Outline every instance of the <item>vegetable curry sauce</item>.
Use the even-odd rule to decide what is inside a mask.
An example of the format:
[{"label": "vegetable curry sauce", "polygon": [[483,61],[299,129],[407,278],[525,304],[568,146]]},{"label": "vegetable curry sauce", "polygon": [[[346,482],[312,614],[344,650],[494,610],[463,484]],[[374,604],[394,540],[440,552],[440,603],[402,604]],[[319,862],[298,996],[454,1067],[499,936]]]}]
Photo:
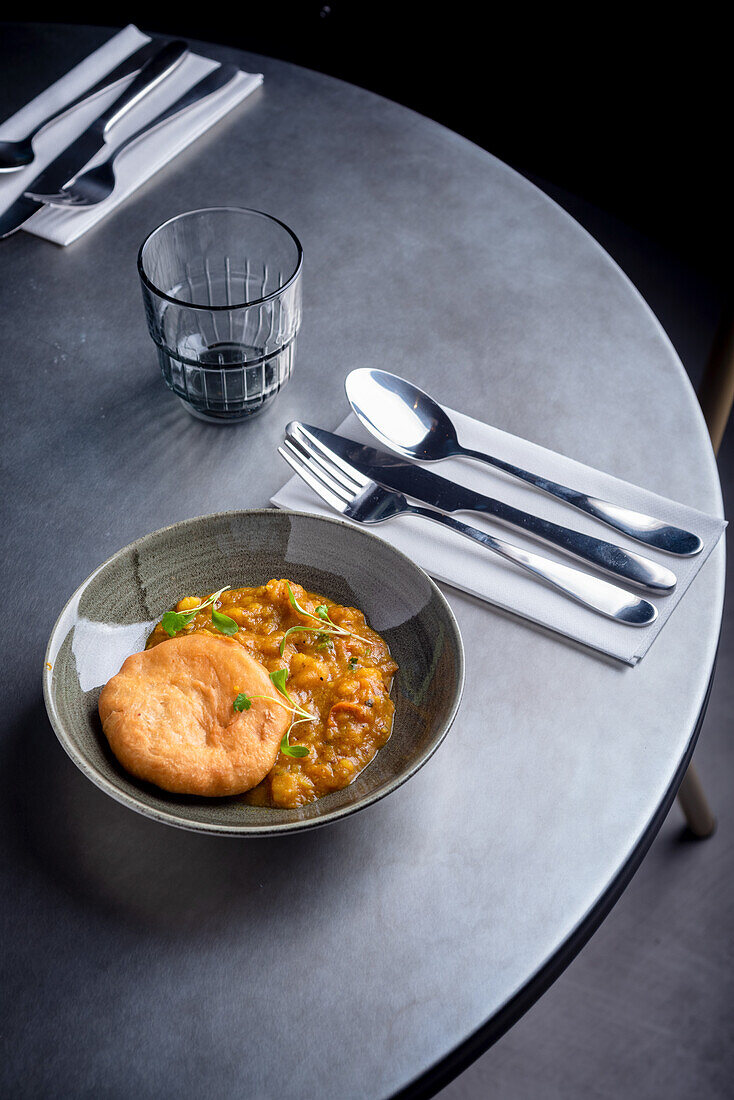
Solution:
[{"label": "vegetable curry sauce", "polygon": [[[279,669],[287,670],[286,688],[291,699],[313,717],[313,721],[297,722],[290,731],[290,745],[308,748],[308,755],[290,756],[280,750],[275,765],[262,782],[244,796],[250,805],[289,808],[299,807],[351,783],[390,737],[394,707],[388,691],[397,668],[383,639],[367,626],[362,611],[336,604],[286,580],[275,579],[261,586],[224,590],[213,604],[198,611],[178,634],[204,631],[223,637],[213,624],[212,611],[222,613],[235,622],[238,629],[227,642],[242,646],[271,673]],[[170,635],[159,622],[148,640],[147,649],[167,640]],[[176,612],[187,612],[201,603],[199,597],[185,596],[176,606]],[[308,616],[292,605],[291,593],[296,603]],[[328,622],[344,633],[333,631]]]}]

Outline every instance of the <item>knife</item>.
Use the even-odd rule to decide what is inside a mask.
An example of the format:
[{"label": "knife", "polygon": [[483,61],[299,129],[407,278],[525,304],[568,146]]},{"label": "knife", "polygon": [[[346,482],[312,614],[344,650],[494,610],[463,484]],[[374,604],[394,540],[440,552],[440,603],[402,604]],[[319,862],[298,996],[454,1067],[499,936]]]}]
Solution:
[{"label": "knife", "polygon": [[10,143],[14,146],[21,146],[28,151],[29,159],[26,164],[7,166],[0,163],[0,173],[13,172],[30,165],[34,158],[32,143],[34,138],[51,123],[82,105],[93,99],[101,92],[106,90],[126,77],[135,75],[152,54],[160,48],[160,39],[150,39],[97,81],[74,98],[44,117],[24,135]]},{"label": "knife", "polygon": [[242,73],[236,65],[223,64],[218,66],[189,89],[165,110],[111,149],[108,154],[93,167],[76,174],[58,194],[31,196],[49,205],[70,206],[76,208],[89,208],[108,198],[116,186],[115,163],[122,152],[142,137],[149,135],[165,123],[185,113],[230,84]]},{"label": "knife", "polygon": [[28,192],[56,192],[78,172],[105,144],[107,135],[114,125],[154,87],[158,85],[180,62],[188,52],[188,45],[180,39],[158,48],[123,92],[90,126],[28,185],[25,192],[0,217],[0,238],[6,237],[21,227],[26,220],[44,204],[29,196]]},{"label": "knife", "polygon": [[446,512],[472,511],[488,515],[499,522],[516,529],[573,557],[591,564],[601,571],[658,594],[672,592],[677,579],[673,572],[653,561],[619,546],[573,530],[533,515],[456,483],[398,457],[319,428],[292,420],[285,432],[302,442],[310,439],[327,448],[339,458],[384,487],[395,490]]}]

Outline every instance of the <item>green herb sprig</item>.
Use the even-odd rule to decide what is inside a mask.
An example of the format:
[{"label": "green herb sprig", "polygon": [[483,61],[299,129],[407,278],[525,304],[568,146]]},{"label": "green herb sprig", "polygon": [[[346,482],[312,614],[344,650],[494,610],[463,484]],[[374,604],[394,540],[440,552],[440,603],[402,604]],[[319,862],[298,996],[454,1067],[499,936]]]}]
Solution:
[{"label": "green herb sprig", "polygon": [[230,617],[219,611],[212,609],[212,624],[218,631],[226,636],[232,636],[238,633],[239,627],[237,623]]},{"label": "green herb sprig", "polygon": [[290,584],[287,584],[289,600],[294,610],[319,624],[314,626],[300,625],[289,628],[285,633],[281,641],[279,650],[282,657],[284,654],[287,640],[290,635],[297,632],[311,632],[316,634],[317,648],[322,650],[333,648],[332,636],[350,636],[367,644],[367,640],[344,627],[332,622],[327,605],[323,604],[318,606],[314,612],[308,611],[299,604],[292,589]]},{"label": "green herb sprig", "polygon": [[[191,623],[197,614],[218,600],[222,593],[231,587],[227,585],[196,607],[182,612],[168,611],[162,616],[161,625],[169,636],[173,637]],[[213,609],[212,614],[212,624],[219,632],[227,636],[232,636],[237,633],[239,628],[236,622],[228,616]]]},{"label": "green herb sprig", "polygon": [[299,758],[309,755],[310,749],[306,746],[290,744],[289,739],[290,733],[294,726],[306,721],[314,721],[315,717],[293,700],[286,688],[287,670],[280,669],[270,673],[270,680],[287,701],[288,705],[270,696],[259,695],[249,696],[245,693],[239,693],[233,703],[233,710],[240,712],[249,710],[253,699],[260,699],[277,702],[291,712],[292,718],[289,728],[281,740],[280,751],[290,757]]}]

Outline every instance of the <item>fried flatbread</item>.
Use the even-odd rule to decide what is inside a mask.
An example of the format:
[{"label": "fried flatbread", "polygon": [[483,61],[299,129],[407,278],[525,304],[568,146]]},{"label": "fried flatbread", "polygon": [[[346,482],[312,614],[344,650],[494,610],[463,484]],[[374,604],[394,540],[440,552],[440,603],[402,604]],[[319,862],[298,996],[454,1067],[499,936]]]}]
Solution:
[{"label": "fried flatbread", "polygon": [[[240,794],[257,785],[274,766],[281,739],[291,723],[290,713],[275,701],[277,694],[264,667],[238,645],[202,632],[170,639],[150,649],[130,656],[101,692],[98,705],[104,732],[117,759],[132,774],[171,792],[214,797]],[[251,708],[238,713],[232,704],[239,693],[268,696],[266,700],[253,698]]]}]

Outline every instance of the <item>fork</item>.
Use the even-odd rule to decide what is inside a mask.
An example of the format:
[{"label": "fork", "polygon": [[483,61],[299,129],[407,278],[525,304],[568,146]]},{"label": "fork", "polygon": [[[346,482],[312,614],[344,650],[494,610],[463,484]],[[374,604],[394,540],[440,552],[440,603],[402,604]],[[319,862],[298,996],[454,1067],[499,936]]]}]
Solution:
[{"label": "fork", "polygon": [[586,607],[606,617],[630,626],[647,626],[656,620],[658,612],[654,605],[611,583],[512,544],[470,526],[434,508],[410,504],[402,493],[383,488],[315,439],[307,439],[289,426],[285,442],[278,451],[292,469],[328,505],[346,518],[361,524],[378,524],[402,515],[416,515],[443,525],[476,542]]},{"label": "fork", "polygon": [[169,107],[114,148],[103,161],[71,180],[57,194],[41,194],[29,193],[30,197],[49,205],[77,207],[89,207],[106,199],[114,189],[116,181],[114,163],[120,153],[138,139],[231,82],[240,70],[234,65],[221,65],[186,92]]}]

